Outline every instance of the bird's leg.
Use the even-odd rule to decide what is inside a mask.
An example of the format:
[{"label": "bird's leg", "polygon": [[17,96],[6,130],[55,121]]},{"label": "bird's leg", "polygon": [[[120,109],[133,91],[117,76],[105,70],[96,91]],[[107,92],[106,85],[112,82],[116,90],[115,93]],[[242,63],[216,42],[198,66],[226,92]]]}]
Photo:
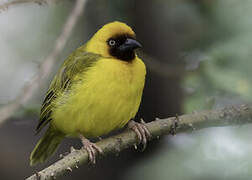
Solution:
[{"label": "bird's leg", "polygon": [[102,154],[103,152],[101,148],[94,143],[91,142],[86,138],[82,135],[80,134],[79,136],[83,145],[83,147],[82,148],[86,150],[88,154],[89,159],[92,164],[95,164],[96,162],[96,152],[98,152]]},{"label": "bird's leg", "polygon": [[151,138],[151,135],[149,131],[145,125],[145,123],[143,119],[141,119],[141,123],[138,123],[133,120],[130,120],[128,123],[128,128],[133,130],[136,134],[138,138],[139,142],[139,144],[142,143],[143,147],[143,151],[146,148],[147,142],[148,139]]}]

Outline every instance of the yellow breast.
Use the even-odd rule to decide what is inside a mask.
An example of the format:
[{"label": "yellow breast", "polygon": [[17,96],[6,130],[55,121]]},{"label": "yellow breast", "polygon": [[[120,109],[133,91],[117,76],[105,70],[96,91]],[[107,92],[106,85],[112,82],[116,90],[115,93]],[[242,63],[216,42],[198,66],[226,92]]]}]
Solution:
[{"label": "yellow breast", "polygon": [[83,74],[80,74],[78,78],[80,79],[79,83],[72,85],[71,92],[64,93],[56,102],[56,107],[53,111],[52,118],[53,116],[52,125],[56,128],[69,136],[77,136],[80,132],[86,137],[93,137],[106,134],[115,129],[123,127],[130,119],[134,117],[138,110],[140,103],[145,80],[145,76],[146,72],[144,63],[140,59],[136,57],[131,63],[113,59],[106,58],[98,60],[95,65]]}]

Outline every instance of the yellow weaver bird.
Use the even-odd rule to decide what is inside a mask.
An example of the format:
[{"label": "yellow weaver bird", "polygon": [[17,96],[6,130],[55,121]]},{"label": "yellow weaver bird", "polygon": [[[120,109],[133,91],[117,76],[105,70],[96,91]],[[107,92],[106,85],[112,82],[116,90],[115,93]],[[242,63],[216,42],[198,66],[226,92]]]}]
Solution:
[{"label": "yellow weaver bird", "polygon": [[145,81],[146,70],[145,65],[141,59],[135,53],[135,49],[140,48],[141,44],[135,39],[135,34],[131,28],[125,24],[120,22],[113,22],[105,25],[93,35],[93,37],[84,45],[75,50],[64,62],[58,71],[51,83],[41,108],[40,119],[36,131],[39,132],[45,125],[50,124],[44,135],[39,141],[30,155],[30,164],[33,165],[44,162],[50,156],[54,153],[64,137],[78,137],[82,140],[83,147],[87,152],[92,163],[95,163],[95,158],[96,152],[102,153],[102,149],[95,144],[89,141],[87,138],[104,135],[116,129],[122,128],[128,123],[129,128],[135,131],[141,143],[146,144],[146,139],[150,135],[143,123],[137,123],[132,120],[135,116],[138,110],[140,104]]}]

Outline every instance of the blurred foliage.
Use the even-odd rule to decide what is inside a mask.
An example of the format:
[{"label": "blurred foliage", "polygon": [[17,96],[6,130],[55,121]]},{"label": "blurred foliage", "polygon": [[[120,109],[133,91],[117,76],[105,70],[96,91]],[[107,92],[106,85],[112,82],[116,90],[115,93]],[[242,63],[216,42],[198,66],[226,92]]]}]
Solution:
[{"label": "blurred foliage", "polygon": [[[252,47],[251,43],[252,37],[251,27],[252,28],[251,18],[252,1],[246,1],[240,2],[233,0],[227,0],[223,1],[215,1],[214,8],[211,8],[211,15],[205,16],[211,24],[211,28],[205,32],[204,46],[196,46],[189,52],[190,58],[185,58],[188,67],[190,67],[192,63],[198,63],[198,69],[186,77],[184,81],[184,87],[188,95],[186,99],[184,107],[186,112],[190,112],[194,110],[209,109],[219,107],[229,104],[235,104],[243,102],[248,103],[252,101],[252,73],[251,68],[252,64],[251,57]],[[213,36],[214,33],[217,36]]]}]

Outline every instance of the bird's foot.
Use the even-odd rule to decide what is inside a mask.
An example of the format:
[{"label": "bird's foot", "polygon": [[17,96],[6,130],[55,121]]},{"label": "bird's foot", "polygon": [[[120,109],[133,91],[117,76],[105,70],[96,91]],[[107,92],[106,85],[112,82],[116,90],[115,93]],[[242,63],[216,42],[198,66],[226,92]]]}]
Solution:
[{"label": "bird's foot", "polygon": [[87,151],[89,159],[92,164],[95,164],[96,162],[96,152],[100,153],[101,154],[103,153],[102,149],[94,143],[91,142],[86,138],[82,135],[80,135],[80,139],[81,139],[83,145],[82,149],[85,149]]},{"label": "bird's foot", "polygon": [[130,120],[128,124],[128,128],[133,130],[136,134],[138,138],[139,144],[142,143],[143,147],[142,151],[143,150],[145,149],[147,144],[147,140],[151,138],[151,135],[145,124],[144,120],[142,119],[141,118],[141,123],[138,123],[133,120]]}]

